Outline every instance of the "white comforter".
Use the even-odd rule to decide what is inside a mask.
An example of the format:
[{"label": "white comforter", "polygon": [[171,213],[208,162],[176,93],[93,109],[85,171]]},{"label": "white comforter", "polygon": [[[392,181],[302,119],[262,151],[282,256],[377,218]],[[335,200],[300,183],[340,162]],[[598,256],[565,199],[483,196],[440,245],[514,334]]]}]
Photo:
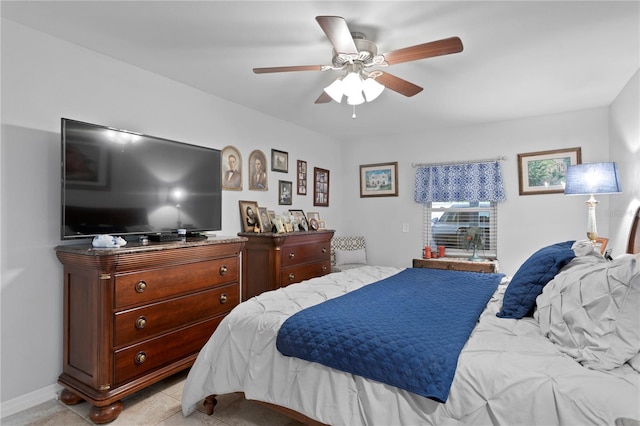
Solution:
[{"label": "white comforter", "polygon": [[274,346],[278,329],[287,317],[300,310],[399,272],[398,268],[366,266],[329,275],[260,295],[240,304],[225,318],[201,352],[187,378],[182,397],[183,415],[188,416],[207,395],[242,391],[246,397],[287,407],[326,424],[337,425],[499,424],[504,425],[561,425],[612,424],[619,417],[640,419],[640,374],[627,364],[608,372],[589,370],[556,349],[555,345],[541,335],[537,322],[531,318],[520,320],[496,318],[506,286],[500,285],[459,357],[458,367],[447,403],[442,404],[397,388],[302,360],[281,355]]}]

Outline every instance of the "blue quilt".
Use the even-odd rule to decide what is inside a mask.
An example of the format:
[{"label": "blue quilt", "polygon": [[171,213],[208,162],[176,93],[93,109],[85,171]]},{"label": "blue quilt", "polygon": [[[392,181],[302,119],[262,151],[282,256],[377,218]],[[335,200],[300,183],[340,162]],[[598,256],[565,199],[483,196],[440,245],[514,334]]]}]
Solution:
[{"label": "blue quilt", "polygon": [[455,372],[459,355],[485,306],[494,292],[503,275],[416,268],[409,268],[395,275],[344,295],[305,309],[289,317],[283,324],[277,336],[277,348],[282,354],[320,363],[330,367],[381,382],[442,402],[446,402]]}]

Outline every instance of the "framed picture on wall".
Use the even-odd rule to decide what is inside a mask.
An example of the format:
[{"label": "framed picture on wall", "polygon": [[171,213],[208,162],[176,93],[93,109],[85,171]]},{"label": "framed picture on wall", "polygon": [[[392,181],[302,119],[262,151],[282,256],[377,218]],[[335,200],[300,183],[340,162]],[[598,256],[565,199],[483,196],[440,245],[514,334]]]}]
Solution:
[{"label": "framed picture on wall", "polygon": [[239,150],[233,146],[225,146],[222,151],[222,190],[234,190],[238,191],[242,190],[242,159]]},{"label": "framed picture on wall", "polygon": [[292,181],[287,181],[279,180],[278,203],[280,205],[292,205]]},{"label": "framed picture on wall", "polygon": [[329,207],[329,186],[330,182],[329,177],[329,170],[324,169],[320,168],[314,168],[314,206],[322,206]]},{"label": "framed picture on wall", "polygon": [[576,148],[560,149],[518,154],[519,195],[526,195],[558,193],[563,193],[567,169],[569,165],[581,164],[581,147]]},{"label": "framed picture on wall", "polygon": [[360,165],[360,197],[373,197],[398,196],[398,162],[392,162],[390,163],[383,163],[364,165]]},{"label": "framed picture on wall", "polygon": [[261,150],[253,150],[249,157],[249,190],[255,190],[266,191],[268,190],[267,167],[267,163],[265,155]]},{"label": "framed picture on wall", "polygon": [[297,160],[297,195],[307,195],[307,162],[302,160]]},{"label": "framed picture on wall", "polygon": [[279,172],[288,172],[288,153],[283,151],[272,149],[271,152],[271,170]]}]

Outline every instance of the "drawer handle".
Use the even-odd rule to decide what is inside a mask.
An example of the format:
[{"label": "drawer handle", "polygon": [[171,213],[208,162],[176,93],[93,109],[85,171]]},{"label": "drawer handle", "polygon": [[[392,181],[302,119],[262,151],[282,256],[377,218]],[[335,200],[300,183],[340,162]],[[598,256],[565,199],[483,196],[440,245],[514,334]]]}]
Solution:
[{"label": "drawer handle", "polygon": [[327,251],[326,247],[322,247],[321,251],[324,255]]},{"label": "drawer handle", "polygon": [[295,279],[295,275],[292,273],[291,272],[288,276],[289,280],[292,281]]},{"label": "drawer handle", "polygon": [[228,298],[227,294],[226,293],[222,293],[224,294],[221,294],[219,299],[221,304],[225,304],[227,302]]},{"label": "drawer handle", "polygon": [[140,316],[136,319],[135,324],[135,328],[140,330],[144,328],[146,326],[147,320],[145,316]]},{"label": "drawer handle", "polygon": [[294,259],[295,255],[296,254],[292,252],[290,253],[289,254],[289,259],[292,259],[290,260]]},{"label": "drawer handle", "polygon": [[223,265],[224,266],[221,266],[219,270],[219,274],[222,276],[226,275],[228,273],[228,269],[227,266]]},{"label": "drawer handle", "polygon": [[147,286],[147,284],[145,281],[141,280],[136,283],[135,288],[136,292],[141,293],[142,293],[146,290]]},{"label": "drawer handle", "polygon": [[326,265],[322,265],[321,269],[322,269],[323,272],[326,272],[327,268],[327,267]]},{"label": "drawer handle", "polygon": [[455,269],[455,265],[453,264],[448,264],[447,267],[448,270],[453,270]]},{"label": "drawer handle", "polygon": [[147,356],[145,352],[143,351],[141,351],[137,353],[134,360],[136,365],[141,365],[146,362]]}]

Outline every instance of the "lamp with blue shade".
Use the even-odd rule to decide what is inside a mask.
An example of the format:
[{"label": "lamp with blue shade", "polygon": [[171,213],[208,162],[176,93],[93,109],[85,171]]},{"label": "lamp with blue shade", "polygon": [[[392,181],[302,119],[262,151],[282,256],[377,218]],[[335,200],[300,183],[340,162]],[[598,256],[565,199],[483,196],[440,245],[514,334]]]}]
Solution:
[{"label": "lamp with blue shade", "polygon": [[592,163],[573,165],[568,166],[566,177],[565,190],[565,195],[590,195],[589,199],[586,203],[588,207],[587,236],[594,244],[598,237],[595,211],[598,201],[594,198],[594,194],[613,194],[621,192],[621,188],[616,163],[610,162],[604,163]]}]

